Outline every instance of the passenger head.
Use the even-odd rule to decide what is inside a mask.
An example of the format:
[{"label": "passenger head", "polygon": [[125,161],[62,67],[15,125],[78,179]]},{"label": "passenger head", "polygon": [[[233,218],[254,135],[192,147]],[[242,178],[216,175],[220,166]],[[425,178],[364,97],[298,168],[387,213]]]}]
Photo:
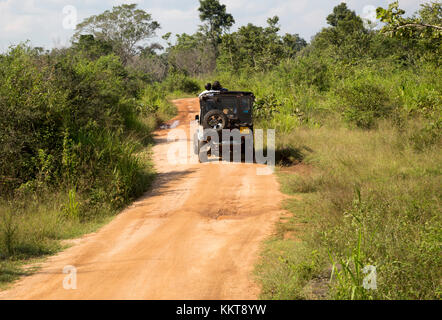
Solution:
[{"label": "passenger head", "polygon": [[211,83],[207,83],[205,86],[205,88],[208,92],[209,91],[212,89],[212,84]]},{"label": "passenger head", "polygon": [[219,91],[223,88],[222,87],[219,81],[215,81],[212,86],[212,89],[215,90]]}]

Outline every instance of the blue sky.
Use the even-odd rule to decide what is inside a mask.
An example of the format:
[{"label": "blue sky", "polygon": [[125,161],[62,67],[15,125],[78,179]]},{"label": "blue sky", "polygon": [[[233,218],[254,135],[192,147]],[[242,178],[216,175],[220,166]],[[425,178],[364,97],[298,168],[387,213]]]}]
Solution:
[{"label": "blue sky", "polygon": [[[91,15],[100,13],[122,3],[138,3],[141,8],[151,13],[154,19],[160,22],[162,28],[158,33],[158,37],[168,32],[177,33],[194,33],[200,23],[198,15],[199,0],[76,0],[0,0],[0,51],[4,51],[11,45],[30,39],[32,45],[48,48],[67,45],[74,31],[63,27],[70,21],[68,16],[69,8],[74,7],[77,13],[78,22]],[[362,16],[370,12],[369,8],[380,6],[387,7],[392,0],[350,0],[346,1],[338,0],[221,0],[220,2],[227,5],[228,12],[232,13],[236,21],[233,30],[250,22],[259,25],[265,25],[268,17],[279,15],[282,32],[297,33],[309,41],[311,37],[326,25],[325,18],[331,12],[333,7],[341,2],[346,2],[348,6]],[[420,4],[430,1],[422,0],[399,0],[401,7],[411,14],[418,9]],[[67,11],[63,12],[64,7]]]}]

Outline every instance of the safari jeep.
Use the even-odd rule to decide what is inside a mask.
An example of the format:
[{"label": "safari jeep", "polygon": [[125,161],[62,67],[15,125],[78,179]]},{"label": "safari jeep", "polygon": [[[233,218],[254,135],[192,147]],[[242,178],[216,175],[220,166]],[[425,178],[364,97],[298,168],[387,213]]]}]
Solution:
[{"label": "safari jeep", "polygon": [[198,123],[198,128],[195,133],[194,140],[194,153],[198,155],[200,163],[208,161],[208,156],[213,155],[230,161],[232,153],[233,155],[233,161],[238,162],[244,158],[245,162],[253,163],[254,157],[253,126],[253,105],[255,98],[252,92],[225,91],[223,92],[210,92],[204,95],[200,99],[200,114],[195,119]]}]

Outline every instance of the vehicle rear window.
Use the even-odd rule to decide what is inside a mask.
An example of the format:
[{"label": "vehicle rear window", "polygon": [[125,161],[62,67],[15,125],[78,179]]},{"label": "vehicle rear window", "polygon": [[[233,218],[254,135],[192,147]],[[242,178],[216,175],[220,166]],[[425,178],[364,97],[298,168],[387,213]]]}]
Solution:
[{"label": "vehicle rear window", "polygon": [[233,109],[237,106],[237,99],[233,97],[223,97],[221,100],[221,104],[222,108],[226,108]]},{"label": "vehicle rear window", "polygon": [[241,108],[246,111],[249,111],[251,106],[251,101],[249,97],[242,97],[241,100]]}]

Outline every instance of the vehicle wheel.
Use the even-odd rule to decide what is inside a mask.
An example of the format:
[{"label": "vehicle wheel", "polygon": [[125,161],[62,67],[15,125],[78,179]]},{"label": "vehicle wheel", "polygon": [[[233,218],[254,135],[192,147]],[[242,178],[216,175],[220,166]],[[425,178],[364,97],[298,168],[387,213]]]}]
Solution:
[{"label": "vehicle wheel", "polygon": [[226,115],[221,111],[216,109],[208,112],[204,117],[202,121],[202,124],[205,129],[214,129],[218,131],[220,131],[225,128],[226,128],[227,124],[227,120],[228,122]]}]

